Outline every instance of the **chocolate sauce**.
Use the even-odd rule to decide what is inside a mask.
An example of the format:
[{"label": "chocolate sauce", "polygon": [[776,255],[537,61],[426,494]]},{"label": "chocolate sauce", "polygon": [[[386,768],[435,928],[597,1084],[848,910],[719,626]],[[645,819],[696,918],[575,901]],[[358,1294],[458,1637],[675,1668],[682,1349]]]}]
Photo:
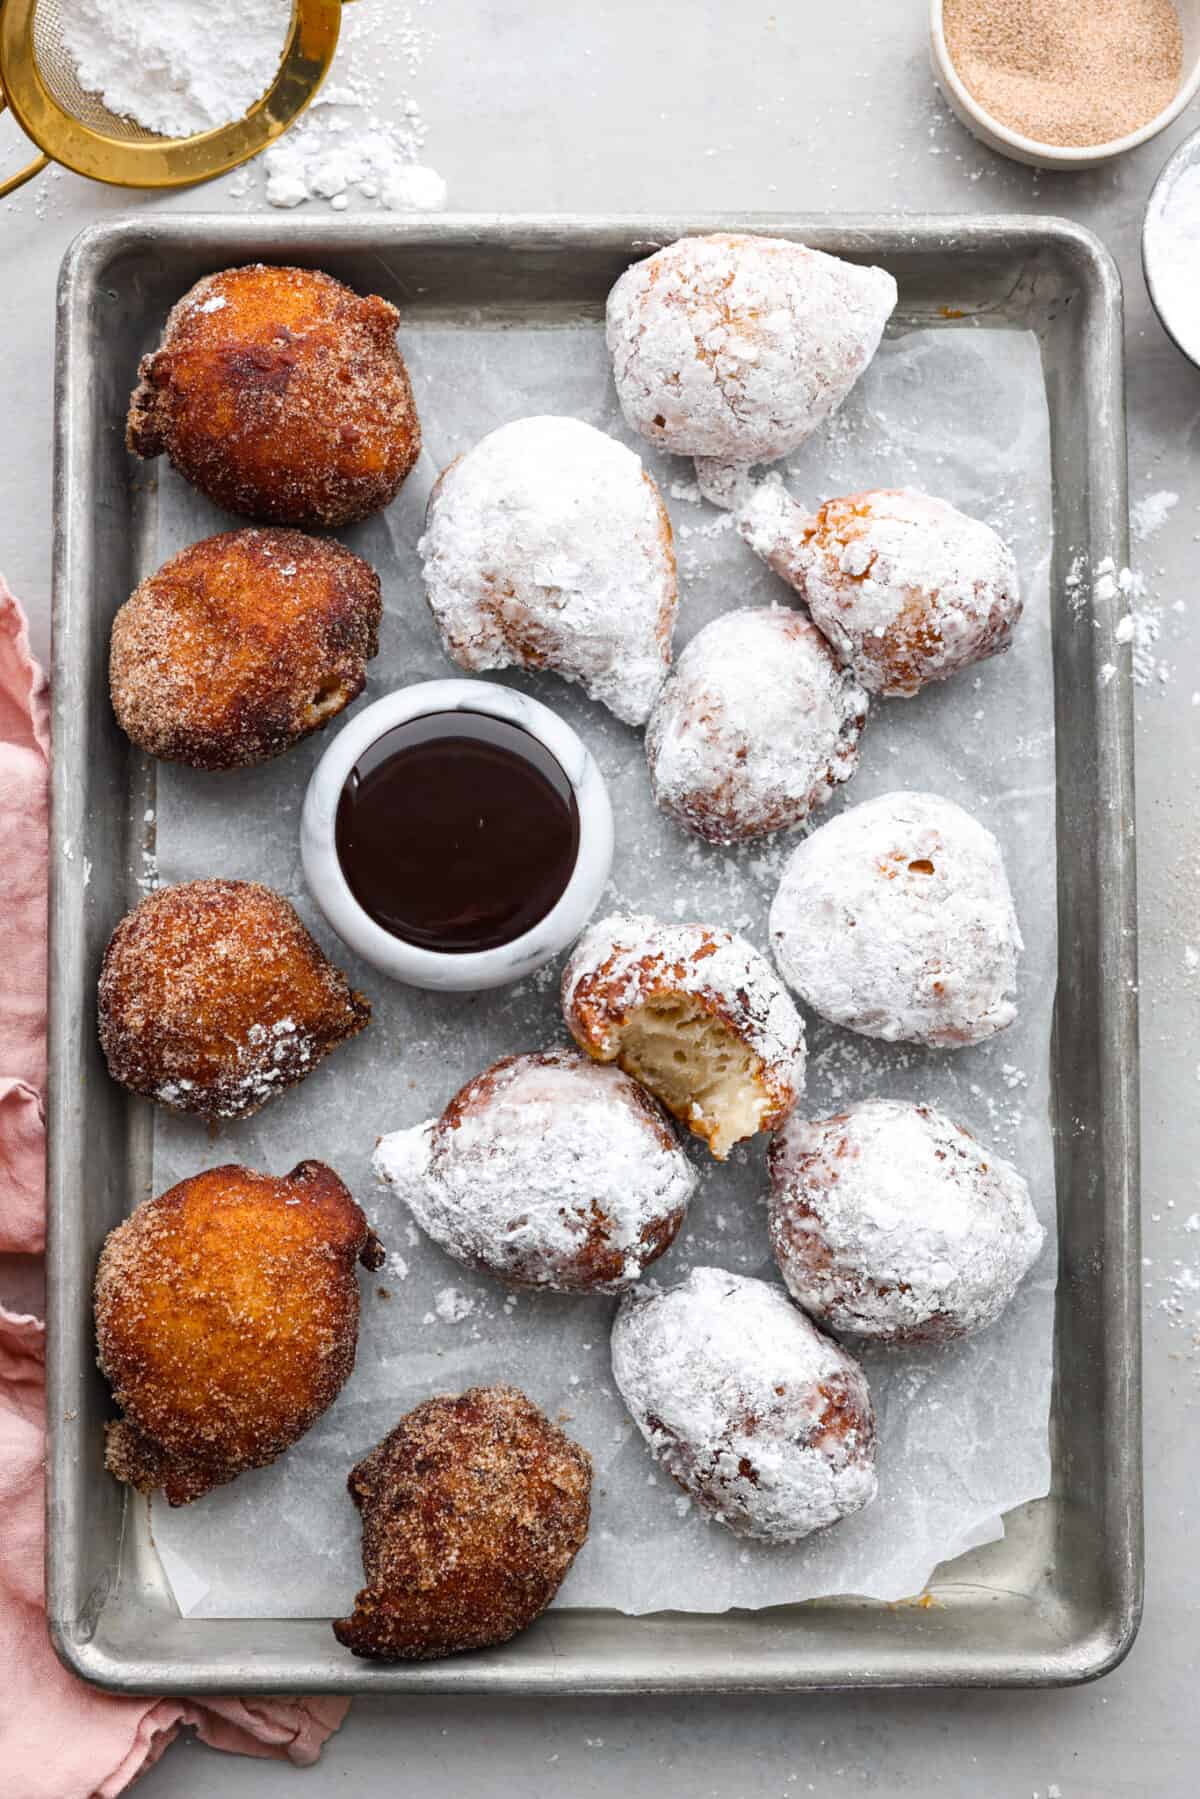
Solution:
[{"label": "chocolate sauce", "polygon": [[579,814],[573,790],[558,762],[534,736],[508,722],[481,714],[452,712],[424,716],[397,727],[373,743],[345,781],[336,814],[336,851],[347,882],[360,906],[387,932],[411,944],[439,952],[480,952],[512,941],[546,917],[563,893],[575,867],[579,842]]}]

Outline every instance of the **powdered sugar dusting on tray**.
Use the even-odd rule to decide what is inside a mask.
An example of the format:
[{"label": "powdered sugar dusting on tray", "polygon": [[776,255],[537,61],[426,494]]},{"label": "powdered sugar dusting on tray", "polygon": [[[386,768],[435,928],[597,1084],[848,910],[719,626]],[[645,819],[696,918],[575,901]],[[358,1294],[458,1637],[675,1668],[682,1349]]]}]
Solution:
[{"label": "powdered sugar dusting on tray", "polygon": [[[295,834],[296,805],[324,743],[316,737],[272,765],[217,779],[174,767],[157,771],[158,855],[168,881],[214,873],[262,879],[289,895],[323,946],[373,1002],[373,1023],[298,1088],[210,1142],[203,1124],[173,1115],[155,1118],[154,1188],[231,1159],[277,1173],[305,1152],[329,1161],[409,1270],[405,1280],[365,1281],[356,1371],[336,1403],[296,1450],[191,1508],[154,1510],[154,1537],[199,1577],[181,1598],[193,1614],[340,1617],[362,1578],[345,1474],[404,1412],[430,1396],[504,1378],[522,1387],[594,1455],[593,1530],[559,1596],[561,1605],[718,1612],[844,1592],[894,1600],[919,1591],[935,1562],[997,1532],[996,1514],[1046,1490],[1054,1244],[996,1325],[952,1349],[866,1353],[879,1430],[879,1498],[868,1508],[795,1546],[755,1544],[712,1524],[653,1461],[614,1387],[608,1354],[613,1299],[506,1289],[440,1251],[374,1181],[369,1164],[377,1135],[439,1114],[456,1091],[502,1055],[567,1045],[554,965],[515,989],[435,999],[386,981],[339,946],[303,890]],[[1048,585],[1048,439],[1038,341],[1023,330],[908,328],[902,320],[836,416],[787,464],[787,485],[805,498],[898,484],[940,493],[1014,542],[1028,603],[1012,652],[906,702],[875,707],[856,774],[822,816],[902,784],[946,792],[983,820],[1001,842],[1029,944],[1019,970],[1017,1022],[990,1043],[949,1054],[865,1040],[810,1016],[806,1111],[818,1117],[871,1093],[929,1100],[1020,1168],[1046,1226],[1055,1223],[1047,1073],[1055,968],[1054,779]],[[436,471],[499,424],[547,410],[581,417],[639,452],[667,498],[686,572],[676,646],[733,606],[793,605],[788,591],[691,492],[692,466],[649,449],[621,421],[599,326],[424,315],[419,297],[402,300],[401,341],[430,445],[389,511],[344,535],[382,573],[386,613],[363,704],[404,682],[453,676],[425,603],[415,547]],[[604,909],[719,922],[766,952],[768,908],[795,837],[712,848],[666,819],[650,796],[641,735],[553,675],[510,672],[494,677],[553,706],[581,736],[601,764],[616,811],[616,859]],[[719,1167],[703,1144],[683,1141],[698,1180],[682,1231],[651,1276],[671,1286],[699,1264],[778,1282],[766,1237],[764,1140],[738,1146]],[[164,466],[153,501],[160,526],[140,573],[226,523]],[[476,1304],[457,1324],[438,1316],[435,1299],[449,1285]]]}]

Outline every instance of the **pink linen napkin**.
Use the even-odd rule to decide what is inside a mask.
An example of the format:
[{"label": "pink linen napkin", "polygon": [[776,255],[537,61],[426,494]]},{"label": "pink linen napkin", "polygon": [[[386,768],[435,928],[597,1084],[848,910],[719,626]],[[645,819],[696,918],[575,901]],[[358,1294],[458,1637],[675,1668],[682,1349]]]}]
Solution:
[{"label": "pink linen napkin", "polygon": [[[0,1769],[4,1799],[111,1799],[156,1761],[185,1724],[214,1748],[310,1765],[346,1713],[346,1702],[327,1698],[199,1701],[117,1697],[86,1686],[60,1664],[47,1638],[43,1586],[44,1324],[0,1308]],[[4,926],[3,983],[0,987],[0,1252],[36,1255],[44,1244],[44,1134],[48,720],[47,680],[30,655],[25,618],[0,576],[0,918]]]}]

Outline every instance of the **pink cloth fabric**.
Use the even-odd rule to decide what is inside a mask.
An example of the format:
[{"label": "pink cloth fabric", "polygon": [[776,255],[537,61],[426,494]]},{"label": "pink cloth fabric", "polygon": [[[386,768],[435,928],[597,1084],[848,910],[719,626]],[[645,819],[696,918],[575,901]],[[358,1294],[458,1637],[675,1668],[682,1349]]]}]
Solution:
[{"label": "pink cloth fabric", "polygon": [[[46,1634],[43,1582],[44,1328],[40,1320],[0,1310],[0,1790],[7,1799],[112,1799],[160,1756],[185,1724],[214,1748],[311,1764],[346,1712],[346,1702],[324,1698],[196,1701],[116,1697],[82,1684],[59,1663]],[[3,985],[0,989],[0,1252],[37,1254],[44,1243],[44,1134],[48,717],[47,681],[30,654],[25,620],[18,604],[0,576],[0,917],[4,925]]]}]

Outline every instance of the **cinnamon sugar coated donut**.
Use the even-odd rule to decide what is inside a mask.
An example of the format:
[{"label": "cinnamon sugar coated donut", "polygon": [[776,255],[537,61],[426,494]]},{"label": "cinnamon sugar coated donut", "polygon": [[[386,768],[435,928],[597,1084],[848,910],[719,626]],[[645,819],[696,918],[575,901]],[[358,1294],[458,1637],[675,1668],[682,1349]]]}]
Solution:
[{"label": "cinnamon sugar coated donut", "polygon": [[767,1541],[795,1541],[864,1508],[876,1495],[874,1412],[862,1369],[842,1348],[818,1331],[776,1285],[702,1266],[671,1290],[637,1290],[623,1300],[611,1333],[615,1385],[657,1461],[702,1509],[740,1536]]},{"label": "cinnamon sugar coated donut", "polygon": [[711,843],[737,843],[764,833],[793,829],[805,822],[857,768],[859,739],[867,718],[868,695],[840,669],[820,632],[800,612],[773,607],[732,610],[706,625],[688,644],[657,700],[645,737],[652,791],[659,808]]},{"label": "cinnamon sugar coated donut", "polygon": [[571,417],[542,416],[520,419],[493,431],[444,470],[430,497],[425,533],[419,545],[429,602],[447,654],[466,670],[483,671],[512,666],[553,670],[632,725],[644,723],[669,666],[677,601],[676,570],[670,521],[657,488],[634,452],[589,425]]},{"label": "cinnamon sugar coated donut", "polygon": [[588,1534],[592,1464],[587,1452],[562,1432],[519,1390],[499,1385],[430,1399],[410,1412],[351,1472],[347,1487],[362,1516],[365,1587],[358,1593],[352,1615],[333,1623],[336,1638],[356,1655],[383,1660],[426,1660],[503,1643],[530,1625],[551,1602]]},{"label": "cinnamon sugar coated donut", "polygon": [[596,1062],[614,1063],[645,1086],[723,1161],[736,1142],[779,1124],[804,1088],[805,1028],[794,1004],[767,961],[746,940],[723,929],[694,924],[666,924],[642,915],[612,915],[591,926],[579,941],[563,973],[562,1000],[565,1022],[577,1042]]},{"label": "cinnamon sugar coated donut", "polygon": [[768,1158],[771,1187],[769,1230],[776,1261],[793,1298],[820,1323],[839,1333],[896,1344],[949,1341],[983,1329],[998,1319],[1040,1253],[1045,1235],[1033,1208],[1026,1182],[1014,1167],[979,1144],[970,1133],[930,1106],[872,1097],[831,1118],[808,1121],[793,1113],[772,1141]]},{"label": "cinnamon sugar coated donut", "polygon": [[128,417],[127,447],[143,459],[166,454],[179,472],[219,506],[265,523],[336,527],[367,517],[390,503],[418,458],[421,436],[408,373],[395,341],[399,312],[380,296],[361,296],[323,272],[257,264],[206,276],[170,312],[160,349],[142,359]]},{"label": "cinnamon sugar coated donut", "polygon": [[629,425],[662,450],[738,464],[772,461],[797,448],[841,403],[874,354],[897,298],[896,281],[882,269],[858,266],[782,238],[722,233],[682,239],[628,268],[610,292],[607,305],[607,339],[620,406]]},{"label": "cinnamon sugar coated donut", "polygon": [[377,652],[382,605],[379,577],[362,559],[340,545],[292,530],[252,528],[218,535],[188,547],[142,583],[119,610],[113,625],[110,656],[110,688],[117,721],[136,746],[159,758],[211,770],[255,765],[281,754],[341,712],[366,686],[366,664]]},{"label": "cinnamon sugar coated donut", "polygon": [[806,602],[813,619],[841,660],[871,693],[909,698],[925,686],[1008,649],[1023,607],[1013,552],[991,528],[941,500],[909,490],[877,490],[828,501],[813,516],[791,499],[777,477],[768,477],[742,506],[737,524],[745,540]]},{"label": "cinnamon sugar coated donut", "polygon": [[870,1037],[950,1049],[983,1041],[1014,1021],[1017,960],[1023,944],[999,845],[992,833],[951,800],[927,793],[895,791],[847,809],[801,843],[786,864],[770,914],[769,930],[776,961],[788,985],[821,1016]]},{"label": "cinnamon sugar coated donut", "polygon": [[306,1078],[327,1054],[366,1027],[371,1005],[327,959],[286,898],[257,883],[213,879],[164,887],[146,897],[116,928],[105,953],[99,984],[99,1034],[111,1077],[130,1090],[172,1109],[212,1118],[244,1118],[256,1113],[271,1097]]},{"label": "cinnamon sugar coated donut", "polygon": [[382,1137],[374,1154],[373,1171],[405,1201],[419,1226],[455,1259],[517,1285],[571,1291],[624,1289],[670,1246],[680,1227],[697,1178],[666,1116],[642,1087],[615,1068],[599,1067],[572,1050],[503,1058],[462,1089],[438,1119]]},{"label": "cinnamon sugar coated donut", "polygon": [[265,1466],[300,1439],[335,1399],[354,1367],[360,1309],[354,1262],[377,1269],[384,1253],[340,1178],[323,1163],[307,1160],[279,1179],[228,1164],[189,1178],[140,1206],[108,1236],[101,1253],[94,1288],[99,1361],[124,1416],[107,1427],[106,1463],[115,1477],[147,1493],[161,1488],[172,1506],[190,1502],[249,1469]]}]

